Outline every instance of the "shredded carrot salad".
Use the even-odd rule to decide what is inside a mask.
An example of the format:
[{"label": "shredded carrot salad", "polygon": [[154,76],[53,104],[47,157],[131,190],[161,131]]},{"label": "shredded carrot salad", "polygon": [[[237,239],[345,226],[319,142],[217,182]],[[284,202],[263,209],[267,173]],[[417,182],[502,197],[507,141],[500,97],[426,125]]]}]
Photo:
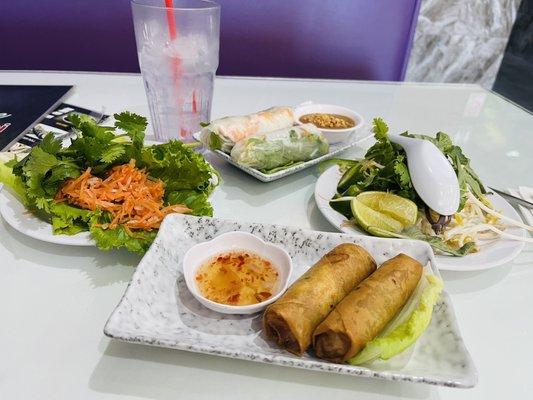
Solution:
[{"label": "shredded carrot salad", "polygon": [[105,179],[92,175],[90,167],[77,178],[67,180],[56,195],[55,200],[60,202],[65,201],[70,204],[76,205],[84,209],[108,211],[111,215],[113,220],[108,224],[102,225],[104,229],[112,229],[122,224],[126,230],[150,230],[159,228],[161,222],[165,216],[171,213],[190,213],[190,209],[183,204],[163,206],[164,184],[161,180],[155,180],[149,177],[146,171],[135,167],[135,160],[131,160],[129,163],[112,168]]}]

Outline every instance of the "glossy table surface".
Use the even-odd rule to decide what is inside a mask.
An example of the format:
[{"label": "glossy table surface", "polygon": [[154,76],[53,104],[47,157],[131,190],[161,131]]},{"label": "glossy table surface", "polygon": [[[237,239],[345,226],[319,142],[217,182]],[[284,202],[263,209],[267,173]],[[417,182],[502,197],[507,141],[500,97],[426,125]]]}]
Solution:
[{"label": "glossy table surface", "polygon": [[[247,399],[294,398],[377,399],[411,398],[418,399],[481,399],[528,398],[533,392],[533,289],[533,249],[530,245],[511,263],[487,271],[466,273],[443,273],[447,290],[451,295],[464,339],[479,372],[479,383],[474,389],[453,389],[325,374],[197,354],[116,342],[102,336],[103,325],[124,291],[140,258],[122,251],[101,252],[93,248],[64,247],[40,242],[23,236],[0,221],[0,399],[205,399],[216,398]],[[297,104],[309,100],[343,105],[355,109],[369,120],[376,116],[384,117],[393,132],[404,131],[433,134],[440,130],[449,133],[471,158],[473,165],[487,184],[499,188],[533,185],[533,116],[502,98],[475,85],[374,83],[367,82],[218,78],[215,87],[213,117],[251,112],[277,104]],[[313,168],[272,183],[261,183],[214,157],[206,156],[222,174],[223,183],[212,196],[216,216],[247,221],[269,222],[328,231],[335,231],[317,210],[312,195],[318,172]],[[24,72],[0,72],[0,84],[75,84],[66,102],[110,113],[127,110],[147,115],[148,111],[140,75]],[[367,140],[347,155],[362,155],[371,141]]]}]

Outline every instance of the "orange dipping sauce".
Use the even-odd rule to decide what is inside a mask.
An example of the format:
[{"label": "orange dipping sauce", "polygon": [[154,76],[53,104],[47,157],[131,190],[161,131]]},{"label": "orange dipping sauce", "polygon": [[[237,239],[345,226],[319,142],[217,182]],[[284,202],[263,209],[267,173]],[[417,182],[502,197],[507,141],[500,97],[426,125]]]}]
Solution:
[{"label": "orange dipping sauce", "polygon": [[300,121],[303,123],[311,123],[319,128],[332,129],[343,129],[352,128],[356,126],[356,122],[352,118],[342,115],[338,114],[322,113],[313,113],[309,114],[306,114],[300,117]]},{"label": "orange dipping sauce", "polygon": [[273,266],[271,262],[250,251],[232,251],[214,256],[200,266],[196,273],[195,279],[202,295],[209,300],[222,304],[238,306],[260,303],[271,297],[276,291],[279,280],[278,270]]}]

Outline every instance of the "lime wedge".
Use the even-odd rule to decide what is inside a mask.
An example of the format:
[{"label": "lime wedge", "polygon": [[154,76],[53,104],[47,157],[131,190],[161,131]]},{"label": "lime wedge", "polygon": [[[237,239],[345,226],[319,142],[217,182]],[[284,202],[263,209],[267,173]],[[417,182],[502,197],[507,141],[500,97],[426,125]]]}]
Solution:
[{"label": "lime wedge", "polygon": [[373,226],[369,226],[366,230],[366,232],[370,233],[372,235],[377,237],[390,238],[408,238],[408,237],[400,235],[402,234],[395,233],[382,229]]},{"label": "lime wedge", "polygon": [[367,191],[356,196],[357,200],[368,207],[374,210],[393,218],[401,223],[404,228],[414,225],[417,219],[418,210],[417,206],[413,201],[391,193],[374,191]]},{"label": "lime wedge", "polygon": [[354,197],[351,202],[351,209],[354,217],[358,225],[367,232],[369,227],[374,227],[396,233],[400,232],[403,228],[403,224],[397,220],[388,215],[375,210],[364,204]]}]

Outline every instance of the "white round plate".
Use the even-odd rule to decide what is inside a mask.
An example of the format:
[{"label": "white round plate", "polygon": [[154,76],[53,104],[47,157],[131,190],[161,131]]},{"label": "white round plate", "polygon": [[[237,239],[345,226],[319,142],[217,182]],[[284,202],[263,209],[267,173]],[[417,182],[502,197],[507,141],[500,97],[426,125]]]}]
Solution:
[{"label": "white round plate", "polygon": [[54,235],[52,229],[52,224],[40,219],[34,215],[12,194],[8,190],[0,188],[0,213],[5,221],[16,230],[23,234],[38,240],[58,244],[76,246],[96,246],[89,232],[83,232],[73,235]]},{"label": "white round plate", "polygon": [[[436,255],[437,266],[442,270],[459,271],[472,271],[488,269],[504,264],[512,260],[520,253],[524,246],[524,242],[516,241],[502,238],[497,240],[481,244],[479,252],[467,255],[463,257],[457,257],[442,255]],[[368,234],[352,226],[348,226],[344,225],[347,221],[345,217],[331,208],[329,202],[336,192],[337,184],[341,177],[341,174],[338,167],[334,166],[325,171],[317,180],[314,193],[316,202],[319,209],[329,222],[338,229],[346,233],[350,233],[358,235],[368,235]],[[518,221],[522,221],[516,210],[505,200],[497,194],[493,194],[488,196],[494,207],[504,215]],[[524,229],[520,228],[509,228],[506,232],[521,237],[525,237],[526,233]]]}]

